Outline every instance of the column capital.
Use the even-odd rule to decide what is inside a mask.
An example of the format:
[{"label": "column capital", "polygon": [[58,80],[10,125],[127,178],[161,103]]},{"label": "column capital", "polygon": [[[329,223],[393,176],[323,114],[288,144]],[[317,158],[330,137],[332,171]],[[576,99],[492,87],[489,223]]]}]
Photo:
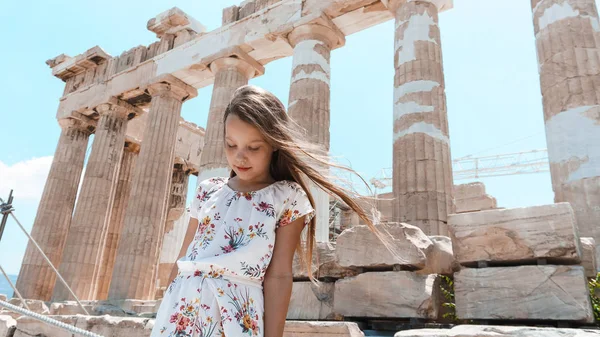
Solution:
[{"label": "column capital", "polygon": [[207,60],[208,66],[213,74],[214,76],[220,69],[231,67],[235,67],[249,79],[262,75],[265,71],[264,66],[242,50],[240,47],[234,46],[236,47],[227,48],[211,56],[209,60]]},{"label": "column capital", "polygon": [[144,110],[143,110],[115,97],[112,97],[106,102],[98,105],[94,110],[101,115],[113,111],[117,113],[117,114],[121,114],[127,117],[129,120],[144,113]]},{"label": "column capital", "polygon": [[193,87],[189,85],[181,80],[170,74],[164,74],[166,75],[161,75],[151,80],[149,85],[147,86],[146,90],[152,97],[157,96],[168,94],[183,102],[197,96],[197,90]]},{"label": "column capital", "polygon": [[336,25],[325,15],[321,15],[318,19],[295,28],[288,34],[287,38],[291,46],[294,47],[300,42],[306,40],[318,40],[328,44],[328,45],[331,50],[341,47],[345,45],[345,36],[342,31],[338,29]]},{"label": "column capital", "polygon": [[61,129],[65,130],[66,129],[76,129],[82,131],[86,131],[90,133],[90,134],[94,132],[95,131],[95,127],[92,123],[88,123],[82,120],[73,118],[64,118],[59,120],[58,119],[59,126],[60,124]]},{"label": "column capital", "polygon": [[417,1],[422,2],[428,2],[434,4],[437,8],[439,13],[453,8],[453,0],[381,0],[382,2],[390,11],[394,12],[401,6],[409,2],[413,2]]}]

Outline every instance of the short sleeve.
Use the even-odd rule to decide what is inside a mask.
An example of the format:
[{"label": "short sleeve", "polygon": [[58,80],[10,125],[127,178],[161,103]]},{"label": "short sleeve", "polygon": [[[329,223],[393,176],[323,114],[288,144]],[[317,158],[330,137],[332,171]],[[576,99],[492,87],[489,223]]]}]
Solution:
[{"label": "short sleeve", "polygon": [[197,219],[199,212],[206,200],[210,198],[212,188],[216,185],[216,178],[209,178],[200,182],[196,188],[196,192],[190,206],[190,217]]},{"label": "short sleeve", "polygon": [[291,185],[290,192],[287,197],[283,201],[282,210],[276,224],[277,227],[285,226],[300,218],[305,215],[304,226],[308,225],[313,217],[315,216],[315,212],[306,193],[299,184],[296,183]]}]

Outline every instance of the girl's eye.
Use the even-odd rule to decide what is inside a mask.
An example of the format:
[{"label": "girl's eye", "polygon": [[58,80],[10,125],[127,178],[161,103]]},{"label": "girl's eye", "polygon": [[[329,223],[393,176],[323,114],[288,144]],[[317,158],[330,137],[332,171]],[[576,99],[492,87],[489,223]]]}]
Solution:
[{"label": "girl's eye", "polygon": [[258,148],[249,148],[249,150],[254,151],[256,151],[260,149]]},{"label": "girl's eye", "polygon": [[231,148],[235,147],[235,145],[231,145],[227,144],[228,147]]}]

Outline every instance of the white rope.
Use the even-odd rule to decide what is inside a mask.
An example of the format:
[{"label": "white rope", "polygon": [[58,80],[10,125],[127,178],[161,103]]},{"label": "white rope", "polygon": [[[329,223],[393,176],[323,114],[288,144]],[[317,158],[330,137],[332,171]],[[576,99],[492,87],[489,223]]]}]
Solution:
[{"label": "white rope", "polygon": [[53,319],[48,317],[25,309],[11,304],[4,301],[0,300],[0,305],[18,313],[28,316],[41,321],[48,324],[67,330],[73,333],[85,336],[94,337],[103,337],[103,336],[84,330],[62,322]]},{"label": "white rope", "polygon": [[21,224],[16,217],[13,212],[9,212],[9,213],[18,225],[28,238],[35,246],[56,274],[59,279],[68,290],[69,291],[85,314],[89,316],[90,315],[84,307],[83,305],[64,279],[63,278],[46,255],[41,248],[37,243],[29,234]]},{"label": "white rope", "polygon": [[4,270],[0,264],[0,270],[7,280],[14,292],[19,298],[20,299],[22,304],[24,305],[26,309],[30,310],[26,302],[23,298],[20,293],[14,285]]}]

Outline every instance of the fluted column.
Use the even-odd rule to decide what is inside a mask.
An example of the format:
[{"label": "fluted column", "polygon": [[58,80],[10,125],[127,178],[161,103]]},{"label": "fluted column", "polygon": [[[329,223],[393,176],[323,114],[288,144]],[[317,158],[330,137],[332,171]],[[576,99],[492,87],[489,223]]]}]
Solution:
[{"label": "fluted column", "polygon": [[249,79],[255,76],[257,68],[242,58],[226,57],[215,60],[210,64],[210,68],[215,77],[204,141],[206,141],[201,154],[201,158],[199,168],[198,182],[210,177],[219,176],[229,176],[230,169],[227,162],[223,141],[224,137],[224,126],[223,119],[226,108],[230,101],[235,90],[244,85],[248,84]]},{"label": "fluted column", "polygon": [[96,300],[103,300],[107,299],[109,287],[113,271],[118,244],[123,224],[125,212],[129,199],[133,175],[133,171],[139,154],[140,146],[134,143],[126,141],[123,152],[120,166],[118,179],[110,221],[104,246],[104,253],[102,258],[101,269],[99,274],[98,289],[96,296]]},{"label": "fluted column", "polygon": [[393,215],[394,221],[406,222],[419,227],[428,235],[447,235],[447,214],[453,212],[454,205],[452,193],[453,185],[450,148],[440,34],[438,23],[438,10],[451,1],[418,1],[394,0],[386,2],[395,17],[394,91],[393,156],[393,190],[394,194]]},{"label": "fluted column", "polygon": [[[59,271],[79,299],[91,300],[95,299],[103,250],[111,214],[116,186],[120,162],[122,154],[128,115],[136,109],[123,101],[113,100],[112,102],[99,105],[96,110],[100,115],[80,192],[66,240],[63,257]],[[58,301],[72,299],[70,294],[63,284],[56,284],[52,299]]]},{"label": "fluted column", "polygon": [[172,176],[176,138],[182,104],[184,100],[196,96],[196,90],[175,77],[168,75],[148,87],[152,99],[140,152],[134,171],[129,203],[126,210],[124,223],[118,245],[115,265],[111,280],[108,298],[116,300],[125,299],[135,299],[148,300],[154,298],[158,261],[164,230],[167,202]]},{"label": "fluted column", "polygon": [[531,0],[532,8],[542,95],[552,187],[555,194],[554,202],[569,202],[573,207],[581,236],[593,237],[600,245],[600,38],[600,25],[595,0]]},{"label": "fluted column", "polygon": [[[31,235],[56,267],[60,264],[63,250],[79,184],[89,137],[93,130],[92,126],[75,119],[63,119],[58,122],[62,129],[34,222],[31,232]],[[42,300],[46,301],[50,300],[56,280],[56,276],[33,244],[29,243],[27,247],[16,285],[18,290],[25,298]]]},{"label": "fluted column", "polygon": [[163,289],[167,287],[170,273],[175,264],[179,254],[187,228],[188,221],[180,221],[181,218],[187,218],[185,210],[190,170],[186,168],[185,164],[178,163],[174,165],[166,220],[165,225],[164,237],[161,250],[158,269],[159,289]]},{"label": "fluted column", "polygon": [[[321,145],[329,151],[330,143],[330,55],[332,49],[341,46],[345,43],[344,35],[334,27],[328,27],[316,24],[308,24],[295,28],[288,36],[288,40],[294,48],[291,84],[290,88],[288,112],[291,118],[295,120],[298,124],[307,130],[309,139],[313,142]],[[309,185],[316,204],[316,222],[317,226],[315,235],[318,242],[329,242],[329,194],[324,191],[310,181]]]}]

